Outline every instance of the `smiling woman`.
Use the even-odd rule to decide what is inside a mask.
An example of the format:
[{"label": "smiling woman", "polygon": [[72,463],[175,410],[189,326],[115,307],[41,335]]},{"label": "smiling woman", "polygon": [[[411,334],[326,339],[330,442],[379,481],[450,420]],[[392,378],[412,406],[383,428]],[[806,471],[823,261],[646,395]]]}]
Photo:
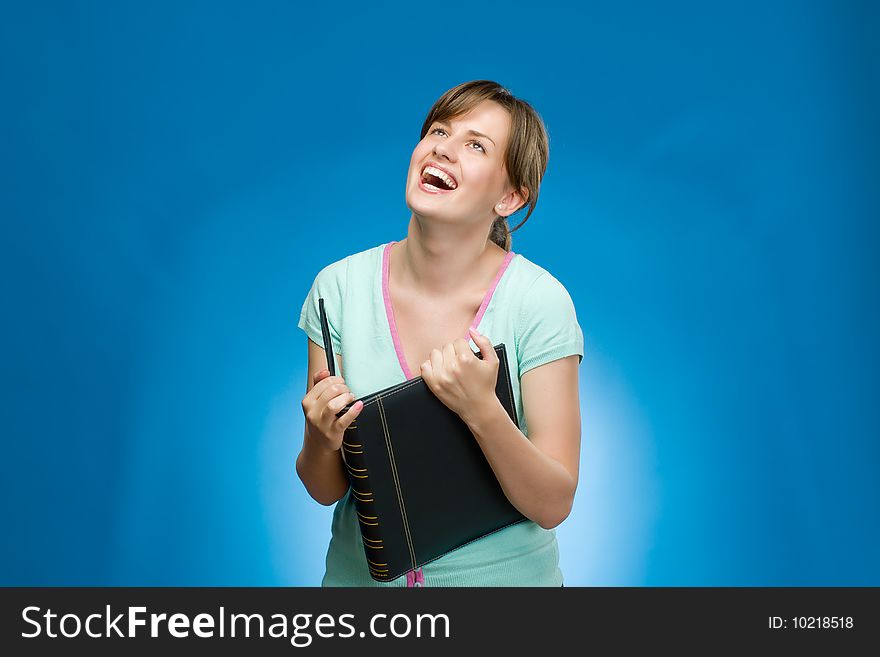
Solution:
[{"label": "smiling woman", "polygon": [[[430,110],[422,126],[420,146],[431,147],[438,142],[458,140],[465,150],[472,151],[461,164],[465,166],[473,161],[470,157],[480,157],[495,168],[495,173],[503,173],[510,190],[516,190],[516,203],[509,200],[494,207],[494,218],[489,238],[505,250],[510,251],[511,234],[526,222],[537,204],[540,183],[547,167],[549,155],[549,139],[541,118],[527,102],[516,98],[507,90],[492,81],[476,81],[460,85],[443,94]],[[528,203],[527,216],[511,231],[505,219],[523,207],[522,200]],[[455,173],[438,162],[427,162],[424,166],[445,172],[457,186]],[[423,191],[436,193],[438,185],[422,185],[426,180],[422,167],[419,182]],[[413,162],[417,161],[418,147],[413,155]]]},{"label": "smiling woman", "polygon": [[[388,242],[332,263],[319,272],[302,307],[299,324],[308,336],[309,375],[302,405],[305,418],[304,439],[296,470],[312,498],[327,506],[336,503],[323,586],[560,586],[563,580],[554,528],[568,516],[577,484],[580,447],[578,367],[583,357],[583,336],[569,292],[548,271],[512,250],[507,218],[529,204],[524,223],[534,210],[548,159],[548,139],[542,120],[530,105],[494,82],[482,80],[461,84],[442,95],[429,112],[411,158],[406,187],[406,203],[411,212],[406,239]],[[336,413],[358,397],[421,376],[432,392],[465,421],[509,501],[528,519],[470,543],[391,582],[376,582],[370,575],[360,531],[358,516],[340,449],[344,432],[361,411],[358,403],[337,420]],[[500,342],[508,346],[518,429],[495,395],[498,366],[492,347]],[[327,304],[330,334],[342,376],[329,376],[319,317],[318,298]],[[471,338],[484,358],[476,358],[470,343]]]}]

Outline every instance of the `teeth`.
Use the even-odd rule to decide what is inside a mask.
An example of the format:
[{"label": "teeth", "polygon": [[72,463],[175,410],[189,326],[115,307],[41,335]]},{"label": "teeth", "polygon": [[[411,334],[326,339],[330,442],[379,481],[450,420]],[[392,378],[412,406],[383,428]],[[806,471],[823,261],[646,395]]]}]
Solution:
[{"label": "teeth", "polygon": [[432,166],[427,166],[423,171],[423,175],[427,173],[438,177],[442,179],[450,188],[454,189],[458,186],[453,179],[447,174],[441,170]]}]

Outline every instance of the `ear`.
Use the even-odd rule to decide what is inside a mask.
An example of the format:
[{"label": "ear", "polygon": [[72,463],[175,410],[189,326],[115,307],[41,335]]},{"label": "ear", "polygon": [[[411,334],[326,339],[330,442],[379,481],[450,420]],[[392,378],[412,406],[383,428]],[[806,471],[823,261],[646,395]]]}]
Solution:
[{"label": "ear", "polygon": [[498,202],[494,208],[495,213],[499,216],[508,217],[517,211],[527,203],[529,194],[527,188],[521,188],[520,191],[513,190],[509,192]]}]

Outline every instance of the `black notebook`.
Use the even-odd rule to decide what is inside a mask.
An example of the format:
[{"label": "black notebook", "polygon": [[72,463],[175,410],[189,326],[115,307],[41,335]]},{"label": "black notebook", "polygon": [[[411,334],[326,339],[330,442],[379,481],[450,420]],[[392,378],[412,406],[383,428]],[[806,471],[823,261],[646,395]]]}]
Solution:
[{"label": "black notebook", "polygon": [[[390,581],[482,537],[526,519],[508,500],[475,438],[463,420],[436,397],[420,376],[360,398],[365,406],[343,436],[342,453],[348,474],[370,573],[375,581]],[[513,422],[518,426],[505,344],[494,346],[499,362],[496,394]],[[318,299],[325,351],[331,376],[335,374],[335,364],[323,300]],[[353,402],[336,415],[341,416],[352,406]]]}]

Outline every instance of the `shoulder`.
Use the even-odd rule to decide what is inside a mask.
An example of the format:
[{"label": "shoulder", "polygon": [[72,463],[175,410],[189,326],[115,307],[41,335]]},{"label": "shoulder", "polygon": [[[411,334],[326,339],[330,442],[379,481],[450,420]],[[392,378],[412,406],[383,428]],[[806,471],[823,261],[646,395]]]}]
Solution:
[{"label": "shoulder", "polygon": [[324,299],[327,315],[327,319],[334,350],[338,354],[342,354],[341,340],[343,317],[345,310],[356,306],[351,303],[357,292],[349,282],[370,280],[370,275],[376,265],[376,258],[381,259],[383,244],[350,255],[330,263],[322,268],[317,274],[303,303],[298,324],[316,344],[321,345],[323,340],[319,306],[320,299]]},{"label": "shoulder", "polygon": [[375,265],[377,258],[381,259],[385,244],[381,244],[355,253],[330,263],[322,268],[316,276],[316,281],[326,284],[335,281],[343,284],[345,279],[352,275],[359,276],[369,271]]},{"label": "shoulder", "polygon": [[516,266],[514,279],[518,294],[522,301],[520,316],[533,313],[549,306],[567,305],[572,304],[571,297],[565,285],[547,269],[533,262],[521,254],[517,254],[514,260]]},{"label": "shoulder", "polygon": [[530,370],[550,361],[576,354],[582,359],[584,339],[571,296],[565,286],[546,269],[521,256],[518,279],[522,288],[518,291],[519,305],[515,334],[516,353],[521,375]]},{"label": "shoulder", "polygon": [[381,258],[385,245],[384,243],[352,254],[330,263],[323,268],[320,273],[326,272],[333,274],[350,269],[360,267],[374,262],[377,256]]},{"label": "shoulder", "polygon": [[[372,279],[372,275],[381,259],[384,245],[379,245],[347,256],[327,264],[319,270],[312,283],[304,307],[303,312],[317,313],[318,303],[319,298],[323,298],[337,309],[344,307],[341,303],[348,290],[349,295],[354,293],[353,287],[349,282],[355,283]],[[342,311],[336,310],[337,314]]]}]

